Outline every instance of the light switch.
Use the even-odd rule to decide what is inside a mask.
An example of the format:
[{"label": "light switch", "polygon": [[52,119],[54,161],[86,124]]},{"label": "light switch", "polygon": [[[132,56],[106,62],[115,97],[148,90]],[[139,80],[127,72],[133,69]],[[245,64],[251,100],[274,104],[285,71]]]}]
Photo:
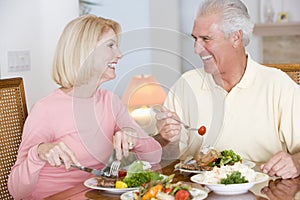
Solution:
[{"label": "light switch", "polygon": [[8,57],[8,72],[26,71],[30,71],[30,51],[10,51],[7,53]]}]

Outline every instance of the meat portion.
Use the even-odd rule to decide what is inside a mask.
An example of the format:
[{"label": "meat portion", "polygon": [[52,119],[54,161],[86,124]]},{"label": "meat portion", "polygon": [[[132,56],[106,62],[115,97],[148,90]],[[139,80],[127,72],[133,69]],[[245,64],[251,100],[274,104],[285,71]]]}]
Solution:
[{"label": "meat portion", "polygon": [[213,167],[207,165],[209,164],[209,163],[214,161],[218,159],[221,154],[217,151],[213,149],[211,149],[205,154],[202,152],[198,153],[195,157],[196,163],[188,164],[182,164],[181,167],[182,169],[195,170],[205,171],[209,171],[213,169]]},{"label": "meat portion", "polygon": [[101,176],[97,177],[95,177],[97,181],[97,186],[103,187],[114,188],[117,180],[117,178],[99,177]]},{"label": "meat portion", "polygon": [[198,153],[195,158],[196,161],[199,166],[207,166],[209,163],[214,161],[219,158],[220,154],[221,156],[220,152],[219,152],[214,149],[212,149],[208,151],[207,154],[205,154],[202,152]]},{"label": "meat portion", "polygon": [[182,169],[193,170],[205,171],[209,171],[212,170],[213,167],[207,166],[200,166],[196,163],[192,163],[194,164],[182,164],[181,167]]}]

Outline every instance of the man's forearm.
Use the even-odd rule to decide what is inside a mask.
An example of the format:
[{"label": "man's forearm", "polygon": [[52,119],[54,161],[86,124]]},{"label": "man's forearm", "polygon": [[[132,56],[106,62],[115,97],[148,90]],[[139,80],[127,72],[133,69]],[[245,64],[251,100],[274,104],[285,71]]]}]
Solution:
[{"label": "man's forearm", "polygon": [[170,142],[162,137],[159,133],[155,135],[154,134],[153,138],[160,143],[162,147],[163,147],[169,144]]},{"label": "man's forearm", "polygon": [[178,158],[180,154],[179,141],[175,142],[170,142],[162,137],[160,136],[162,135],[158,134],[153,137],[161,144],[162,148],[162,160],[173,160],[178,159]]}]

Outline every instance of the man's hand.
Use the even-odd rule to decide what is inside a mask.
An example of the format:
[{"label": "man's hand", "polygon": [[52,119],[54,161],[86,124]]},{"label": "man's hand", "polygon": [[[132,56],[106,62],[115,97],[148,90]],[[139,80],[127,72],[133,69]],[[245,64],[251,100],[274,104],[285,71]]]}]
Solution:
[{"label": "man's hand", "polygon": [[170,142],[178,142],[180,138],[180,134],[181,126],[179,122],[173,119],[175,119],[180,120],[177,114],[174,112],[169,111],[167,108],[163,107],[161,107],[161,111],[160,112],[156,114],[156,116],[157,124],[156,122],[157,129],[162,138]]},{"label": "man's hand", "polygon": [[274,175],[284,178],[282,179],[294,178],[298,176],[299,176],[300,172],[300,153],[299,153],[292,155],[289,154],[281,151],[273,156],[267,163],[261,165],[261,170],[271,176],[276,176]]},{"label": "man's hand", "polygon": [[295,199],[295,195],[299,190],[299,179],[289,179],[285,180],[279,179],[275,179],[277,180],[270,180],[268,186],[266,186],[260,191],[268,197],[273,200],[293,200]]}]

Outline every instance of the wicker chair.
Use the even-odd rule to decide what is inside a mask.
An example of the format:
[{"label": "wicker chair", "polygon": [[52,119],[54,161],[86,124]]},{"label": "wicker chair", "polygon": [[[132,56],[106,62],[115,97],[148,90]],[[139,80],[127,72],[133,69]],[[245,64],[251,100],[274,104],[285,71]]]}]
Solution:
[{"label": "wicker chair", "polygon": [[264,64],[265,66],[272,67],[280,69],[288,74],[296,83],[300,85],[300,64]]},{"label": "wicker chair", "polygon": [[27,116],[27,109],[26,105],[24,87],[22,78],[12,78],[8,79],[4,79],[0,80],[0,182],[1,186],[0,193],[0,199],[3,200],[13,199],[9,192],[7,188],[7,182],[8,178],[11,168],[15,162],[20,142],[24,123]]}]

